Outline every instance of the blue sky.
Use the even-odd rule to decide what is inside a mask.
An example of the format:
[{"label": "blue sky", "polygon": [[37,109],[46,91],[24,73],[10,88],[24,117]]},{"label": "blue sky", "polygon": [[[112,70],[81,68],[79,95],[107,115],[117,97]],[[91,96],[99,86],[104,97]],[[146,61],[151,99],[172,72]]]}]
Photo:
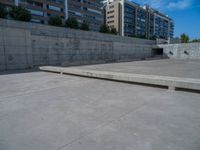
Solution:
[{"label": "blue sky", "polygon": [[175,37],[180,35],[181,33],[185,33],[189,35],[191,39],[198,38],[200,38],[200,0],[131,0],[137,3],[142,5],[144,4],[148,4],[152,7],[159,10],[167,15],[169,15],[175,22]]}]

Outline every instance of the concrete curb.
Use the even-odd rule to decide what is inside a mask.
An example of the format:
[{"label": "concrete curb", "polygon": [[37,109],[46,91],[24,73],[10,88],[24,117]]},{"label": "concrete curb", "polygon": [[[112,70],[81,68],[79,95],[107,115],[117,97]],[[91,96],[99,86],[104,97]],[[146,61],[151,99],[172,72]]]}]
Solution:
[{"label": "concrete curb", "polygon": [[71,68],[59,67],[45,66],[39,67],[41,69],[39,70],[45,71],[58,73],[65,74],[76,75],[80,76],[96,78],[101,79],[111,80],[125,82],[135,83],[151,85],[163,86],[167,87],[171,90],[176,90],[174,89],[178,88],[193,90],[200,90],[200,79],[185,78],[175,77],[162,76],[152,75],[132,74],[127,73],[111,72],[104,71],[88,70],[84,70]]}]

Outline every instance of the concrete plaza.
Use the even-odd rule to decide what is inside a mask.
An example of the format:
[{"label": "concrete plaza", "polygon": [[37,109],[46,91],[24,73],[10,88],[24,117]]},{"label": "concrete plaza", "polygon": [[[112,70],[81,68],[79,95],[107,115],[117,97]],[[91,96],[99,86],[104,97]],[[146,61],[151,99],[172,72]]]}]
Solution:
[{"label": "concrete plaza", "polygon": [[[0,75],[0,150],[200,150],[200,97],[198,93],[185,92],[181,91],[172,92],[166,89],[138,85],[87,78],[43,72],[39,72],[17,73]],[[198,61],[188,61],[187,65],[183,65],[177,62],[183,68],[179,67],[175,70],[174,65],[171,65],[178,75],[197,78],[199,77],[199,70],[194,73],[190,72],[184,72],[184,66],[190,65],[197,69],[199,66],[190,64],[198,64]],[[133,71],[131,70],[131,63],[99,65],[98,66],[104,66],[108,69]],[[174,73],[166,70],[162,67],[153,67],[155,71],[154,72],[159,73],[159,69],[171,75]],[[97,67],[97,65],[85,66],[86,67]],[[158,62],[157,66],[161,65],[162,60]],[[145,62],[135,62],[135,64],[141,63]],[[149,61],[147,65],[151,66]],[[143,68],[146,66],[139,65]],[[168,60],[163,60],[163,63]]]}]

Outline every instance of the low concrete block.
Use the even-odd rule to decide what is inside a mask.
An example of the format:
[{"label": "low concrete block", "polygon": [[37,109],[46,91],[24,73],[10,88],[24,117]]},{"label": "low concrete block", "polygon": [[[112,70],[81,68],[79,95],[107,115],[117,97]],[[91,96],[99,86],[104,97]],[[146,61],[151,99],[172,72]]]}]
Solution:
[{"label": "low concrete block", "polygon": [[110,80],[126,82],[136,83],[153,85],[164,86],[168,87],[170,89],[180,88],[194,90],[200,90],[200,79],[185,78],[175,77],[162,76],[152,75],[132,74],[127,73],[111,72],[104,71],[86,70],[76,69],[72,68],[58,67],[46,66],[42,66],[44,67],[40,67],[40,70],[45,71],[74,75],[103,79]]}]

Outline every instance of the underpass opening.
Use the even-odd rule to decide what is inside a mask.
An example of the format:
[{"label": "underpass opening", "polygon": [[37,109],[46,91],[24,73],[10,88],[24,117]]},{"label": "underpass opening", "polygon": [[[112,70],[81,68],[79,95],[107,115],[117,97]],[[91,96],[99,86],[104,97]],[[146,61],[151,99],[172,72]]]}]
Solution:
[{"label": "underpass opening", "polygon": [[152,52],[153,56],[163,56],[163,48],[156,48],[152,49]]}]

